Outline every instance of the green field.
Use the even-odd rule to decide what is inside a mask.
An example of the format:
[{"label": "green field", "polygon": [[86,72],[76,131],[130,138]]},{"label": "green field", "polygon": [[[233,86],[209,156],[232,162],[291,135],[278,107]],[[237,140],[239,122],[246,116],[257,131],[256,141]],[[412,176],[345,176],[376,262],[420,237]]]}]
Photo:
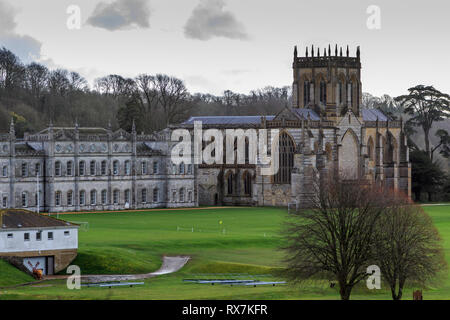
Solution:
[{"label": "green field", "polygon": [[[176,273],[145,280],[145,285],[131,288],[83,288],[79,290],[67,290],[64,280],[54,280],[23,287],[11,287],[0,289],[0,299],[339,299],[338,288],[329,288],[329,282],[324,280],[314,280],[296,286],[238,287],[240,286],[205,285],[182,283],[183,279],[206,273],[246,273],[262,280],[267,279],[264,275],[273,274],[282,266],[283,253],[279,249],[281,242],[280,228],[286,216],[286,210],[277,208],[229,208],[217,209],[112,213],[100,213],[62,216],[65,220],[89,222],[89,230],[79,232],[79,254],[73,264],[79,265],[83,274],[123,274],[152,272],[158,269],[163,255],[188,255],[193,258],[182,270]],[[432,217],[441,234],[446,252],[446,258],[450,263],[450,206],[423,206]],[[0,286],[8,286],[29,281],[29,277],[0,260]],[[424,290],[424,299],[450,299],[450,280],[446,274],[435,286]],[[368,290],[363,283],[352,292],[351,299],[390,299],[390,294],[385,285],[382,290]],[[411,299],[413,288],[408,288],[404,294],[404,299]]]}]

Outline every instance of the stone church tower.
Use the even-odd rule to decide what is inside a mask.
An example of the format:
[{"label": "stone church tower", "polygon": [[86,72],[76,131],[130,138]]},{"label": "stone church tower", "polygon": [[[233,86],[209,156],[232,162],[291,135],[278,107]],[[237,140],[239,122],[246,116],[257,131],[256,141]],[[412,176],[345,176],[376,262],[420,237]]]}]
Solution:
[{"label": "stone church tower", "polygon": [[310,54],[307,46],[304,57],[297,57],[297,46],[294,50],[293,73],[293,108],[308,108],[312,109],[319,115],[324,116],[328,119],[335,120],[340,116],[342,116],[350,109],[356,116],[360,116],[360,108],[362,100],[361,66],[360,55],[360,47],[357,48],[356,57],[350,57],[349,49],[347,45],[346,56],[343,56],[342,48],[338,51],[337,44],[333,55],[330,46],[324,50],[321,57],[319,48],[315,54],[313,45]]}]

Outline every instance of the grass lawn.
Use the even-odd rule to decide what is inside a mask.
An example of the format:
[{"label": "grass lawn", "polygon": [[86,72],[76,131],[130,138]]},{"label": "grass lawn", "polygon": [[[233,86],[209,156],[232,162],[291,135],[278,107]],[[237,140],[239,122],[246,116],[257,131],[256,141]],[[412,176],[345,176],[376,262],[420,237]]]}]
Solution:
[{"label": "grass lawn", "polygon": [[[143,273],[151,272],[159,268],[162,255],[189,255],[193,258],[183,269],[174,274],[147,279],[144,286],[129,288],[82,288],[82,290],[67,290],[64,281],[56,280],[25,287],[0,289],[0,299],[339,299],[338,288],[329,288],[328,281],[317,280],[308,282],[298,286],[278,286],[250,287],[190,284],[181,282],[184,278],[203,273],[246,273],[256,276],[270,274],[282,265],[283,254],[278,248],[281,243],[279,231],[287,211],[279,208],[227,208],[215,209],[87,214],[62,216],[64,220],[89,222],[89,231],[79,231],[79,255],[72,264],[79,265],[83,274]],[[446,258],[450,263],[450,205],[448,206],[425,206],[424,208],[432,217],[441,234],[446,252]],[[0,287],[28,281],[21,272],[0,261]],[[450,280],[446,274],[435,287],[424,290],[424,299],[450,299]],[[352,293],[351,299],[390,299],[389,290],[368,290],[362,282]],[[404,299],[411,299],[413,288],[408,288],[404,294]]]}]

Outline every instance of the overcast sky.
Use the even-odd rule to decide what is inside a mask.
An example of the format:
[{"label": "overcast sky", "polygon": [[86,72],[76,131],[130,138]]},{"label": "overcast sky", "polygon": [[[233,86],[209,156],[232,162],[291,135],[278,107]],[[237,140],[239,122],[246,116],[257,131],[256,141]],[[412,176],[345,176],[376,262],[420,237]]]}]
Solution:
[{"label": "overcast sky", "polygon": [[[52,68],[62,67],[79,72],[91,82],[97,77],[114,73],[132,78],[141,73],[165,73],[183,79],[191,92],[220,94],[227,89],[243,93],[266,86],[292,85],[292,58],[294,44],[299,46],[299,55],[304,55],[305,45],[323,48],[329,44],[350,45],[351,56],[355,54],[357,44],[361,46],[363,91],[378,95],[386,93],[394,96],[406,93],[407,88],[419,84],[433,85],[441,91],[450,92],[449,76],[450,66],[450,2],[442,0],[370,0],[325,0],[319,1],[287,0],[72,0],[0,0],[0,46],[6,46],[20,56],[23,61],[39,60]],[[81,29],[69,29],[66,24],[70,16],[66,11],[70,5],[79,6],[81,14]],[[367,22],[377,21],[374,11],[366,12],[370,4],[380,7],[380,29],[368,29]]]}]

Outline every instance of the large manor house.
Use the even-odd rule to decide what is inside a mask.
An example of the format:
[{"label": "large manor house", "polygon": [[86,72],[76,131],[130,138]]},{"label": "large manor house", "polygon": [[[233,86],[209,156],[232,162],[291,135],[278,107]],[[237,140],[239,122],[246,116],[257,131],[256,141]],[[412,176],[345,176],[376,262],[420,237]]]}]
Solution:
[{"label": "large manor house", "polygon": [[[292,105],[273,116],[221,116],[193,117],[182,123],[150,135],[137,134],[135,129],[128,133],[121,129],[114,131],[110,128],[61,127],[51,126],[35,134],[26,134],[23,139],[16,139],[13,122],[8,133],[0,136],[0,208],[25,208],[47,212],[133,209],[163,207],[184,207],[207,205],[285,206],[292,203],[302,207],[311,191],[313,181],[316,176],[345,174],[346,179],[363,179],[369,183],[379,183],[411,195],[411,168],[402,120],[393,120],[376,109],[361,109],[362,92],[360,51],[357,47],[356,57],[351,57],[348,48],[345,55],[336,48],[333,54],[330,47],[321,54],[313,49],[302,57],[294,49],[292,99]],[[178,128],[193,130],[196,121],[201,121],[204,127],[225,130],[229,128],[279,129],[279,171],[273,176],[262,176],[260,164],[172,164],[171,151],[175,143],[170,140],[171,130]]]}]

